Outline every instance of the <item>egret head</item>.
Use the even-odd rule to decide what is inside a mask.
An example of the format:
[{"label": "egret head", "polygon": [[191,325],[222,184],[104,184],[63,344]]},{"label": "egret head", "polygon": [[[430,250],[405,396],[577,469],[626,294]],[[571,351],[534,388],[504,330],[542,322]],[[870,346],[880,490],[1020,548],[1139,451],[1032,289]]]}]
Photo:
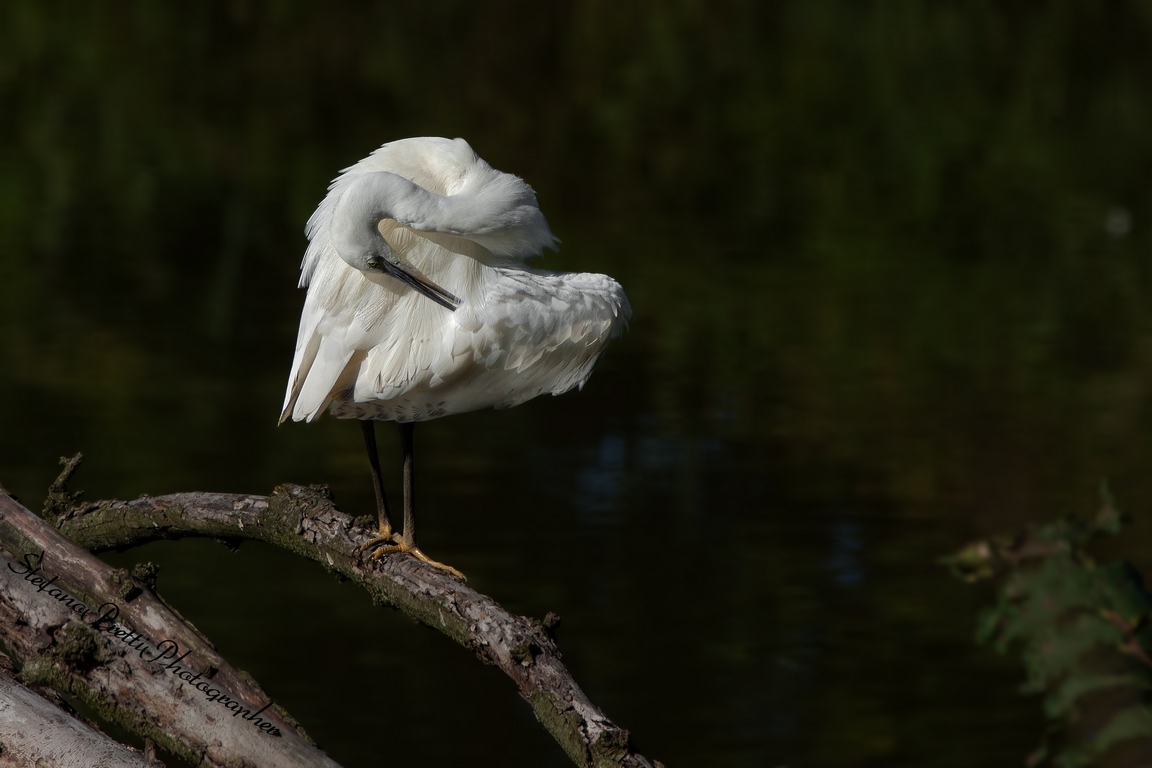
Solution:
[{"label": "egret head", "polygon": [[367,198],[354,186],[347,191],[333,211],[330,230],[331,242],[340,258],[353,268],[366,273],[384,274],[396,279],[438,304],[453,312],[461,302],[459,298],[402,263],[400,257],[387,242],[379,228],[380,221],[388,216],[378,202]]}]

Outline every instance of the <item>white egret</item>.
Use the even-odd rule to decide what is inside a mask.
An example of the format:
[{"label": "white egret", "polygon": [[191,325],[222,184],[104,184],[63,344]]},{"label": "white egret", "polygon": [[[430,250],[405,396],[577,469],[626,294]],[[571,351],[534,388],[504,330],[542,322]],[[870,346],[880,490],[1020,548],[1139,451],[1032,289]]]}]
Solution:
[{"label": "white egret", "polygon": [[[281,419],[313,421],[327,406],[334,417],[360,419],[376,495],[379,526],[373,556],[402,551],[460,577],[459,571],[429,559],[416,547],[413,516],[413,435],[415,422],[488,407],[507,408],[546,393],[557,395],[585,384],[608,341],[621,333],[632,311],[620,284],[606,275],[544,271],[526,266],[522,261],[556,244],[532,189],[520,178],[493,169],[463,139],[413,138],[387,143],[337,177],[307,225],[308,246],[302,264],[300,286],[308,288]],[[394,532],[389,518],[375,441],[374,421],[399,421],[403,458],[403,531]]]}]

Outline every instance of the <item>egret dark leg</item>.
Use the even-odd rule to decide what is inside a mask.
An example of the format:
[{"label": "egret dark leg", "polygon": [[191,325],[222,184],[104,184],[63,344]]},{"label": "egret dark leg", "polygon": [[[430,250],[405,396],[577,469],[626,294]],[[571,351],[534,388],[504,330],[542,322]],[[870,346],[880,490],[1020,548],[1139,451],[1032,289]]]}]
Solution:
[{"label": "egret dark leg", "polygon": [[[372,553],[372,557],[377,559],[387,554],[398,552],[404,552],[412,555],[423,562],[462,580],[467,580],[459,570],[431,559],[416,546],[414,532],[414,422],[400,422],[399,427],[403,459],[403,529],[401,534],[392,533],[390,524],[386,534],[381,524],[381,537],[362,547],[362,549],[389,539],[395,544],[379,547]],[[378,464],[374,461],[373,476],[377,482],[378,500],[383,511],[383,489],[379,479],[380,474]],[[371,438],[370,456],[375,456],[375,444],[374,433],[369,428],[365,430],[366,443]]]},{"label": "egret dark leg", "polygon": [[428,564],[465,581],[464,575],[455,568],[433,560],[423,553],[416,545],[414,530],[414,422],[400,422],[399,426],[400,438],[403,457],[403,503],[404,507],[403,530],[401,536],[395,538],[402,549]]},{"label": "egret dark leg", "polygon": [[375,433],[375,420],[361,420],[362,433],[369,462],[377,505],[379,530],[381,538],[389,538],[392,534],[392,528],[387,509],[387,504],[379,462]]},{"label": "egret dark leg", "polygon": [[387,509],[387,502],[382,479],[375,436],[375,420],[361,420],[362,433],[369,462],[377,504],[379,532],[377,536],[357,548],[361,552],[374,548],[373,557],[379,557],[389,552],[401,551],[402,547],[395,544],[396,537],[393,531]]}]

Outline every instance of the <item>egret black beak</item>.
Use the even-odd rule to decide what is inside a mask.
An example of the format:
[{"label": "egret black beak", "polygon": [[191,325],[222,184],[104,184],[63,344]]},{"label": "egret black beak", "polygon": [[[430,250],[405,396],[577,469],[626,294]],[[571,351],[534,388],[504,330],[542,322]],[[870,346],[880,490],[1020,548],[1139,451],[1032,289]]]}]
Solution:
[{"label": "egret black beak", "polygon": [[455,311],[461,303],[461,299],[443,288],[424,278],[416,276],[401,266],[385,259],[369,259],[369,266],[379,268],[385,273],[399,280],[427,298],[451,311]]}]

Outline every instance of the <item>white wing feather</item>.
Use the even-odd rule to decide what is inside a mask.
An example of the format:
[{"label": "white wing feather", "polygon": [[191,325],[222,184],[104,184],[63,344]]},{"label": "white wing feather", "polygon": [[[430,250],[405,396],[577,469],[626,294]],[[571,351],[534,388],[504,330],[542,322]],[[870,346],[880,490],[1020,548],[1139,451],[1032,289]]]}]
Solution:
[{"label": "white wing feather", "polygon": [[286,398],[283,417],[311,421],[331,402],[334,414],[341,417],[418,420],[490,407],[508,408],[543,394],[560,394],[585,383],[608,341],[624,329],[631,309],[618,283],[603,275],[482,267],[490,273],[480,301],[467,302],[451,314],[414,292],[393,296],[391,301],[368,301],[387,292],[336,258],[327,260],[317,275],[318,280],[342,279],[342,295],[353,297],[358,312],[320,304],[311,293],[303,314],[292,383]]}]

